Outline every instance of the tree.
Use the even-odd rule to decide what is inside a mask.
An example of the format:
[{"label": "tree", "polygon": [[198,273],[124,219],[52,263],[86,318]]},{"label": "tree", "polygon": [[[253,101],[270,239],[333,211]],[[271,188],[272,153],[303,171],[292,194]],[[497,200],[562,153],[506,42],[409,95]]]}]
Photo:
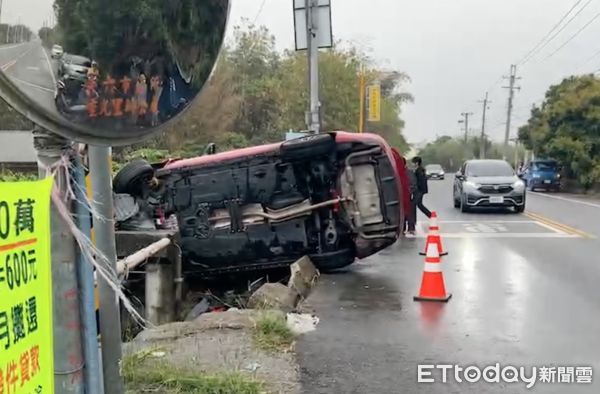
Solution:
[{"label": "tree", "polygon": [[575,178],[584,186],[588,187],[595,183],[600,181],[600,80],[591,74],[582,76],[565,78],[560,84],[550,87],[541,106],[533,108],[528,123],[519,129],[519,139],[539,157],[547,157],[557,159],[564,167],[568,176]]}]

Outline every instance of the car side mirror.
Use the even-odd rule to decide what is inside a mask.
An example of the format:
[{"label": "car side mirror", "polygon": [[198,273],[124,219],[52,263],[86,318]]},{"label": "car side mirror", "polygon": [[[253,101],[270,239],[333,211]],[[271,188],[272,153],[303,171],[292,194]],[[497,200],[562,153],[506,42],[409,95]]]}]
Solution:
[{"label": "car side mirror", "polygon": [[463,174],[460,171],[455,174],[455,178],[459,180],[463,180],[464,178]]}]

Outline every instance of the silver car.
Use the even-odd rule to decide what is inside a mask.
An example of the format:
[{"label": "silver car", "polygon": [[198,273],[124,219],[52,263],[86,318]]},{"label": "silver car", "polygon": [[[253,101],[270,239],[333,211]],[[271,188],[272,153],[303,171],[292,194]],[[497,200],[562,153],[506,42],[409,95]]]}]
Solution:
[{"label": "silver car", "polygon": [[512,167],[505,160],[468,160],[455,175],[453,191],[453,201],[455,208],[460,208],[463,213],[475,207],[514,207],[515,211],[520,213],[525,210],[526,195],[525,184],[516,174]]}]

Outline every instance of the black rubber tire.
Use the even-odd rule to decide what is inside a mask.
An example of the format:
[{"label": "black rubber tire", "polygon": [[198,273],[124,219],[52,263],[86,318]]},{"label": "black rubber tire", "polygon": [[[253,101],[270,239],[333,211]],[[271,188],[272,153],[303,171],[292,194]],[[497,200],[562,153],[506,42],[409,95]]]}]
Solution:
[{"label": "black rubber tire", "polygon": [[334,137],[330,134],[317,134],[313,135],[309,135],[284,142],[281,146],[281,154],[283,158],[292,159],[300,159],[324,155],[332,152],[335,146],[335,142]]},{"label": "black rubber tire", "polygon": [[516,213],[523,213],[525,210],[525,204],[520,206],[515,206],[514,208]]},{"label": "black rubber tire", "polygon": [[469,208],[467,204],[466,203],[466,196],[462,195],[461,194],[460,201],[460,209],[462,213],[467,213],[469,210]]},{"label": "black rubber tire", "polygon": [[131,195],[135,197],[141,196],[143,185],[151,179],[154,175],[154,168],[145,160],[139,159],[131,162],[124,166],[116,175],[113,180],[113,188],[114,192],[120,194],[122,193]]},{"label": "black rubber tire", "polygon": [[309,256],[314,264],[321,272],[326,273],[333,272],[340,269],[344,268],[354,263],[356,259],[355,253],[353,249],[348,248],[332,252],[329,252],[317,255],[309,255]]}]

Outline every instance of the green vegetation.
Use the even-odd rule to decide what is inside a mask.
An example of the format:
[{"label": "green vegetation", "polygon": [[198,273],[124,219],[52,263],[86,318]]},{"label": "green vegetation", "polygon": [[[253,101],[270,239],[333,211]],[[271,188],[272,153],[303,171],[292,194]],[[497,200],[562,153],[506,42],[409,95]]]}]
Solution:
[{"label": "green vegetation", "polygon": [[151,362],[148,359],[152,352],[144,352],[123,358],[123,373],[126,385],[126,392],[131,394],[145,392],[157,392],[167,394],[247,394],[255,394],[264,393],[263,384],[249,377],[236,373],[224,373],[216,374],[194,373]]},{"label": "green vegetation", "polygon": [[[423,159],[424,164],[440,164],[447,171],[457,171],[465,160],[479,158],[480,144],[481,139],[478,137],[469,138],[468,142],[465,144],[464,138],[458,137],[443,136],[436,139],[434,142],[427,144],[425,148],[421,149],[418,153]],[[501,159],[503,156],[503,144],[498,144],[486,139],[485,142],[486,159]],[[515,146],[510,146],[506,156],[511,164],[514,160],[515,150]],[[518,156],[523,158],[524,154],[523,148],[519,148]]]},{"label": "green vegetation", "polygon": [[257,320],[254,335],[254,339],[255,343],[260,349],[268,351],[284,351],[290,349],[294,340],[294,335],[287,325],[285,317],[271,313],[266,312]]},{"label": "green vegetation", "polygon": [[[198,147],[215,141],[219,151],[272,142],[281,141],[288,130],[301,130],[305,128],[305,113],[308,105],[306,53],[290,51],[281,53],[276,50],[274,38],[266,28],[248,24],[237,28],[233,38],[223,51],[214,77],[206,87],[202,98],[189,109],[186,117],[174,125],[166,134],[145,145],[159,149],[166,149],[181,156],[198,155]],[[321,76],[321,100],[323,108],[323,129],[355,131],[358,123],[359,97],[357,76],[362,64],[366,66],[367,84],[379,80],[382,87],[382,122],[367,124],[367,130],[380,134],[389,142],[402,151],[408,151],[408,146],[402,134],[404,123],[401,118],[401,106],[413,98],[402,89],[409,78],[402,72],[387,72],[379,69],[363,54],[353,48],[346,48],[339,44],[332,49],[320,52]],[[189,147],[195,147],[191,153]]]},{"label": "green vegetation", "polygon": [[563,166],[567,176],[576,180],[585,187],[589,187],[596,183],[600,182],[600,79],[592,75],[567,78],[557,85],[550,87],[541,106],[533,108],[528,123],[519,130],[519,138],[528,148],[533,150],[536,156],[542,158],[552,158],[558,160]]},{"label": "green vegetation", "polygon": [[29,181],[33,181],[38,180],[38,178],[36,174],[31,174],[21,173],[9,171],[2,171],[4,172],[0,172],[0,182],[10,182]]}]

